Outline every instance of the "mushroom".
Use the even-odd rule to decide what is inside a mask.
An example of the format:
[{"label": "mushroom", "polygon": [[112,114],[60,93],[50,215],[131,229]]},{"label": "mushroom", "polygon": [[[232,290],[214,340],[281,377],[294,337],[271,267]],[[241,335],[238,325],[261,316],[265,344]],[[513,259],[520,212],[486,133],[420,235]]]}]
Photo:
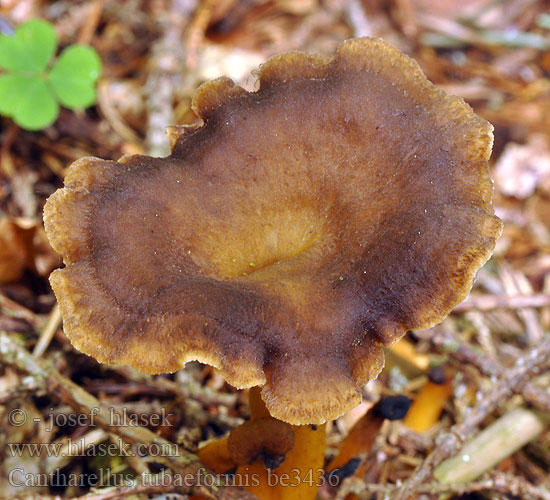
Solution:
[{"label": "mushroom", "polygon": [[227,443],[229,455],[234,463],[240,465],[249,465],[259,458],[265,463],[266,467],[270,469],[278,467],[283,461],[286,454],[294,447],[295,439],[294,433],[290,425],[274,418],[267,416],[248,421],[234,429],[230,434]]},{"label": "mushroom", "polygon": [[235,469],[235,484],[243,486],[261,500],[314,500],[317,496],[317,489],[325,480],[323,476],[324,452],[326,440],[325,425],[290,425],[272,417],[261,399],[259,387],[255,387],[250,390],[250,420],[232,430],[229,436],[211,441],[200,448],[197,453],[203,464],[221,474]]},{"label": "mushroom", "polygon": [[60,305],[66,333],[75,347],[105,363],[127,363],[147,373],[173,372],[192,359],[215,366],[230,384],[238,388],[262,386],[261,396],[271,416],[291,424],[319,424],[338,417],[361,401],[359,386],[376,377],[384,365],[382,347],[396,341],[409,329],[429,328],[442,320],[468,294],[476,271],[489,259],[502,227],[492,208],[492,185],[487,164],[492,145],[492,125],[475,115],[464,101],[438,90],[425,77],[415,62],[382,40],[365,38],[343,41],[333,58],[324,58],[296,52],[274,57],[259,68],[259,90],[249,93],[225,77],[201,85],[192,106],[204,123],[200,126],[170,128],[173,153],[165,159],[126,155],[117,162],[85,157],[71,165],[64,186],[48,199],[44,217],[48,237],[67,265],[51,274],[51,283]]}]

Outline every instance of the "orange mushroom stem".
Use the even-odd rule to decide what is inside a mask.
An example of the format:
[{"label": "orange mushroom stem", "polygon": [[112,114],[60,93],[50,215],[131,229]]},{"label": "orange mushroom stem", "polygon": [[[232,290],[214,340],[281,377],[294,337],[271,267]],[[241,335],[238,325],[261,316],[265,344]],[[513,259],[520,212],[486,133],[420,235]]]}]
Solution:
[{"label": "orange mushroom stem", "polygon": [[228,472],[236,466],[236,484],[242,485],[261,500],[312,500],[316,498],[317,489],[324,481],[323,473],[325,441],[325,425],[310,425],[294,426],[271,417],[260,396],[260,388],[252,388],[250,394],[251,420],[234,429],[229,436],[209,443],[199,449],[198,456],[205,465],[220,473]]},{"label": "orange mushroom stem", "polygon": [[206,466],[219,474],[223,474],[231,472],[237,465],[232,459],[229,453],[227,445],[228,437],[215,439],[200,447],[197,451],[197,455],[200,461]]},{"label": "orange mushroom stem", "polygon": [[428,379],[413,402],[404,422],[406,426],[418,433],[424,433],[431,429],[438,421],[444,408],[450,397],[452,389],[452,379],[449,375],[444,367],[438,367],[430,370],[428,374]]},{"label": "orange mushroom stem", "polygon": [[[312,500],[316,498],[317,490],[323,479],[324,454],[325,446],[325,424],[320,425],[290,425],[294,436],[294,445],[286,454],[284,459],[277,468],[273,470],[260,461],[241,466],[237,470],[237,474],[257,480],[249,485],[247,489],[262,500]],[[251,422],[260,421],[264,426],[267,419],[272,419],[260,395],[260,388],[253,388],[250,392]]]},{"label": "orange mushroom stem", "polygon": [[[382,399],[373,406],[352,428],[340,446],[339,452],[327,467],[327,471],[334,477],[341,479],[353,475],[362,462],[364,457],[369,453],[376,439],[385,420],[396,420],[404,418],[408,411],[411,403],[409,398],[405,396],[389,396]],[[336,481],[331,480],[330,484],[335,485]]]},{"label": "orange mushroom stem", "polygon": [[270,417],[262,417],[244,423],[233,430],[230,434],[227,443],[229,456],[234,463],[240,465],[249,465],[261,459],[267,469],[276,469],[285,459],[285,454],[293,448],[295,440],[294,432],[289,424]]}]

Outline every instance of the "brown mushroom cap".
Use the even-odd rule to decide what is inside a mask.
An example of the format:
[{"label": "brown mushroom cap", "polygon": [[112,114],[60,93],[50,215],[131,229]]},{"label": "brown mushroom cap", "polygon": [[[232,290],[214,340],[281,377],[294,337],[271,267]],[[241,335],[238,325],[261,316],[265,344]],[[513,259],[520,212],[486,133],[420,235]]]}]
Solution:
[{"label": "brown mushroom cap", "polygon": [[47,235],[68,266],[51,274],[51,283],[60,304],[66,333],[77,348],[105,363],[127,363],[151,374],[178,370],[190,359],[216,366],[230,384],[240,388],[263,385],[262,395],[272,416],[294,424],[319,423],[338,416],[361,401],[357,386],[377,376],[383,365],[382,346],[397,340],[409,329],[427,328],[439,322],[469,293],[476,270],[488,260],[502,224],[493,214],[491,181],[487,165],[492,145],[492,125],[476,116],[466,103],[435,88],[412,60],[384,41],[364,38],[345,41],[331,60],[295,52],[270,59],[259,71],[259,90],[249,94],[226,77],[203,85],[194,99],[194,109],[205,122],[202,127],[172,129],[173,155],[163,159],[140,156],[125,157],[117,162],[86,157],[72,164],[63,188],[52,195],[44,208]]}]

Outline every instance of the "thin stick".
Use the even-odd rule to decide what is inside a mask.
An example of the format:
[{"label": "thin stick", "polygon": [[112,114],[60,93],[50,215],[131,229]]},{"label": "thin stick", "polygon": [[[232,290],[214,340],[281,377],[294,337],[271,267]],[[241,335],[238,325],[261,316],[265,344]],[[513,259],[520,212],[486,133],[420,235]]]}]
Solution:
[{"label": "thin stick", "polygon": [[454,308],[452,312],[466,312],[471,310],[486,311],[490,311],[496,309],[512,309],[535,308],[540,308],[550,306],[550,295],[542,294],[534,294],[532,295],[520,295],[510,296],[502,295],[498,296],[492,295],[486,295],[472,296]]},{"label": "thin stick", "polygon": [[186,63],[187,67],[193,69],[197,63],[197,52],[202,43],[209,23],[212,15],[212,11],[216,5],[217,1],[215,0],[206,0],[198,4],[195,12],[188,28],[188,32],[186,36],[186,44],[187,48],[186,59]]},{"label": "thin stick", "polygon": [[[429,330],[429,337],[425,337],[433,346],[448,353],[459,362],[473,365],[484,375],[488,377],[501,377],[505,369],[499,364],[493,360],[488,358],[459,339],[453,333],[439,327]],[[521,386],[517,386],[512,388],[514,392],[523,396],[525,401],[537,409],[546,412],[550,412],[550,393],[530,382],[527,382]]]},{"label": "thin stick", "polygon": [[137,484],[135,486],[127,487],[115,487],[105,488],[76,498],[73,500],[108,500],[121,498],[132,495],[145,494],[165,494],[177,492],[179,490],[173,485],[155,485],[153,486]]},{"label": "thin stick", "polygon": [[464,442],[477,428],[481,423],[495,408],[502,399],[514,392],[514,388],[525,384],[530,377],[539,372],[550,361],[550,335],[546,335],[540,343],[530,350],[528,354],[518,359],[515,366],[507,370],[499,381],[480,400],[463,422],[455,425],[448,431],[441,431],[436,440],[437,446],[424,462],[402,486],[392,498],[396,500],[405,500],[415,493],[419,486],[431,477],[435,468],[446,459],[458,452]]},{"label": "thin stick", "polygon": [[8,315],[28,321],[33,326],[36,322],[36,315],[30,310],[18,303],[10,299],[4,295],[0,294],[0,307],[2,311],[6,311]]},{"label": "thin stick", "polygon": [[[115,433],[129,443],[158,446],[161,450],[171,450],[163,458],[171,468],[181,474],[197,474],[206,470],[195,455],[179,448],[175,453],[175,445],[143,427],[130,425],[124,425],[110,426],[115,417],[119,421],[124,421],[123,414],[101,403],[98,399],[58,372],[50,362],[42,359],[33,357],[26,349],[15,341],[6,332],[0,332],[0,363],[11,365],[44,381],[45,388],[50,394],[54,394],[76,411],[85,415],[94,415],[94,422],[100,425],[106,431]],[[209,498],[219,498],[221,487],[210,485],[196,488],[203,495]]]},{"label": "thin stick", "polygon": [[[61,400],[69,405],[74,409],[85,415],[94,415],[94,422],[96,422],[108,432],[114,432],[121,437],[131,443],[143,443],[156,444],[160,446],[173,447],[173,444],[157,435],[144,427],[126,425],[110,426],[114,415],[121,423],[125,420],[123,414],[108,407],[69,379],[60,374],[53,365],[45,360],[35,358],[23,347],[16,342],[7,334],[3,332],[0,335],[0,361],[6,364],[12,365],[19,369],[44,380],[46,389],[49,393],[58,395]],[[181,450],[178,454],[168,457],[170,462],[177,467],[183,467],[198,461],[197,457],[193,454]]]},{"label": "thin stick", "polygon": [[498,419],[477,435],[463,447],[459,453],[451,458],[444,461],[434,470],[434,477],[442,483],[464,483],[473,481],[542,433],[548,425],[548,420],[544,416],[526,408],[515,408]]},{"label": "thin stick", "polygon": [[45,352],[49,345],[55,333],[61,324],[61,319],[62,321],[60,310],[58,304],[56,303],[49,316],[48,321],[42,332],[38,341],[33,351],[33,356],[40,357]]},{"label": "thin stick", "polygon": [[[46,457],[45,471],[48,473],[53,473],[56,469],[60,469],[69,464],[73,456],[82,456],[85,452],[87,450],[106,440],[108,436],[106,432],[102,429],[93,429],[81,437],[76,441],[72,442],[65,438],[58,441],[57,443],[62,443],[63,445],[59,452]],[[56,443],[53,443],[54,448]]]},{"label": "thin stick", "polygon": [[[512,495],[525,500],[550,500],[550,492],[534,485],[517,476],[499,472],[495,472],[486,480],[464,484],[444,484],[437,482],[420,484],[415,490],[416,494],[440,495],[444,494],[463,495],[476,492],[491,492],[503,495]],[[347,478],[335,499],[342,500],[352,492],[360,499],[371,499],[373,494],[380,493],[386,498],[393,498],[398,488],[394,485],[375,484],[366,484],[358,478]]]},{"label": "thin stick", "polygon": [[182,40],[184,29],[196,5],[196,0],[171,0],[169,11],[160,20],[163,36],[153,44],[149,61],[150,67],[145,85],[145,89],[147,96],[147,109],[148,113],[146,141],[148,153],[152,156],[164,157],[170,153],[170,145],[165,133],[166,124],[173,124],[173,111],[172,106],[175,90],[184,67],[184,57]]},{"label": "thin stick", "polygon": [[78,43],[80,44],[89,45],[92,41],[94,35],[97,29],[99,23],[101,19],[101,15],[103,7],[103,0],[94,0],[91,4],[89,13],[86,19],[86,21],[78,37]]}]

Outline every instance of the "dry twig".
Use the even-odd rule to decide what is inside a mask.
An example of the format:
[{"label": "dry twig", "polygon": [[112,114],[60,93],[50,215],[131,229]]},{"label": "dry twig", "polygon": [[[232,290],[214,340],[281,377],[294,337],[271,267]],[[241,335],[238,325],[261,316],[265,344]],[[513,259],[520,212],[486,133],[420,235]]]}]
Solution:
[{"label": "dry twig", "polygon": [[[501,377],[505,369],[497,362],[483,355],[479,352],[460,340],[451,332],[441,327],[437,327],[429,330],[430,334],[427,338],[433,346],[450,354],[453,358],[462,363],[473,365],[484,375],[490,377]],[[522,395],[526,401],[534,407],[545,412],[550,412],[550,393],[531,382],[526,382],[525,384],[511,388],[514,392]]]},{"label": "dry twig", "polygon": [[545,294],[536,294],[532,295],[502,296],[490,295],[486,295],[472,296],[468,299],[455,307],[453,312],[466,312],[471,310],[486,311],[490,311],[496,309],[511,309],[538,308],[550,306],[550,296]]},{"label": "dry twig", "polygon": [[[520,477],[495,471],[488,479],[466,484],[444,484],[436,482],[424,483],[417,486],[414,491],[417,494],[425,494],[440,495],[444,494],[463,495],[478,492],[487,492],[498,493],[502,495],[513,495],[524,500],[550,500],[550,493],[542,488],[533,485]],[[342,500],[350,493],[354,493],[359,499],[371,499],[373,494],[382,494],[384,498],[399,498],[395,496],[399,489],[397,486],[389,484],[366,484],[360,480],[354,479],[347,479],[336,498]]]},{"label": "dry twig", "polygon": [[[124,425],[110,426],[113,419],[113,410],[101,403],[98,399],[58,372],[52,364],[45,360],[33,357],[26,349],[15,341],[6,332],[0,332],[0,363],[12,366],[37,378],[44,380],[47,391],[51,394],[55,395],[68,404],[76,411],[85,415],[95,414],[94,421],[107,431],[115,433],[125,441],[130,443],[152,445],[171,451],[162,457],[155,457],[160,462],[165,462],[176,474],[194,475],[198,476],[207,472],[196,456],[179,448],[177,453],[173,453],[174,444],[166,440],[144,427],[132,425]],[[224,490],[232,490],[242,493],[242,498],[247,498],[246,493],[237,488],[225,488],[209,483],[193,488],[208,498],[224,498],[231,493]],[[119,421],[124,421],[124,416],[118,412]]]},{"label": "dry twig", "polygon": [[148,153],[152,156],[167,156],[170,151],[168,140],[165,134],[165,127],[173,123],[173,104],[174,92],[177,85],[177,81],[184,68],[183,39],[184,28],[195,6],[195,0],[171,0],[171,7],[163,20],[166,25],[162,38],[153,45],[150,60],[150,69],[145,86],[147,97],[148,120],[146,141]]},{"label": "dry twig", "polygon": [[513,392],[515,388],[524,385],[531,376],[541,371],[548,363],[550,359],[550,335],[546,335],[538,345],[533,348],[524,356],[518,359],[515,366],[507,370],[500,380],[493,386],[489,392],[482,397],[463,422],[455,425],[448,431],[441,431],[436,440],[436,447],[423,463],[403,485],[392,498],[396,500],[405,500],[418,491],[419,487],[431,477],[435,468],[446,459],[458,452],[465,440],[472,435],[483,421],[495,408],[502,399]]}]

